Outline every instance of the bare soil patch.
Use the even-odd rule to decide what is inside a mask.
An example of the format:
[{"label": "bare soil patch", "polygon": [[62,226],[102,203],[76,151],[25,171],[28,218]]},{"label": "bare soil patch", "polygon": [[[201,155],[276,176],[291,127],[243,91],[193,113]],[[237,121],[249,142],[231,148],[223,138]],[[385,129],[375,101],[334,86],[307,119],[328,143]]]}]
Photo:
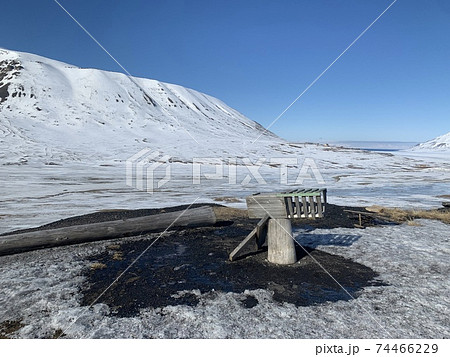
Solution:
[{"label": "bare soil patch", "polygon": [[9,338],[9,335],[17,331],[23,327],[25,326],[18,320],[12,321],[8,320],[1,323],[0,324],[0,339],[5,339]]}]

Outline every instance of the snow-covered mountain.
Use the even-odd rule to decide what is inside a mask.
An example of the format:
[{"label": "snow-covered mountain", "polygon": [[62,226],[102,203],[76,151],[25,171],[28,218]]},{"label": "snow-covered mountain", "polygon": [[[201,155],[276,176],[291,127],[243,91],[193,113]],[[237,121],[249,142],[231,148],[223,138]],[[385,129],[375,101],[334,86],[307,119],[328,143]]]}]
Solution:
[{"label": "snow-covered mountain", "polygon": [[[78,67],[32,54],[0,49],[0,163],[17,163],[30,161],[87,160],[124,160],[146,146],[184,160],[197,156],[209,157],[217,155],[240,156],[255,154],[260,150],[280,151],[286,143],[257,123],[247,118],[218,99],[190,89],[149,79],[133,78],[120,73]],[[255,146],[251,144],[258,136],[262,137]]]},{"label": "snow-covered mountain", "polygon": [[412,148],[411,149],[411,150],[416,151],[450,151],[450,132],[448,133],[440,136],[433,139],[417,145]]}]

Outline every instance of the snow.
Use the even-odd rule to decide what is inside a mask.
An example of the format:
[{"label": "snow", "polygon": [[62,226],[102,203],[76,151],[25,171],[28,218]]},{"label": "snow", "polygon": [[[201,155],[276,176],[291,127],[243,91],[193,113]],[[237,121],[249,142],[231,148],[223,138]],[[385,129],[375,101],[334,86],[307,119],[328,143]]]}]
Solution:
[{"label": "snow", "polygon": [[[295,231],[296,238],[303,246],[309,246],[352,259],[377,271],[386,286],[366,287],[357,299],[302,307],[273,301],[270,291],[260,290],[226,294],[217,290],[202,294],[196,290],[191,292],[200,296],[200,303],[194,307],[184,305],[142,309],[138,316],[120,318],[109,314],[108,306],[100,303],[94,305],[90,310],[79,306],[79,286],[83,282],[82,271],[88,268],[86,257],[105,250],[106,246],[115,242],[100,242],[27,253],[18,256],[0,257],[2,293],[0,299],[2,310],[0,321],[22,318],[22,323],[26,325],[16,333],[16,337],[32,338],[52,335],[57,330],[63,330],[68,338],[350,338],[449,338],[450,319],[446,313],[450,300],[448,289],[450,278],[448,262],[449,247],[448,224],[420,219],[420,226],[403,225],[368,228],[364,230],[346,229],[319,229],[308,232],[300,230]],[[240,302],[247,295],[255,296],[259,303],[251,309],[244,308]],[[354,236],[350,244],[341,244],[335,239],[340,236]],[[327,262],[320,262],[326,267]]]}]

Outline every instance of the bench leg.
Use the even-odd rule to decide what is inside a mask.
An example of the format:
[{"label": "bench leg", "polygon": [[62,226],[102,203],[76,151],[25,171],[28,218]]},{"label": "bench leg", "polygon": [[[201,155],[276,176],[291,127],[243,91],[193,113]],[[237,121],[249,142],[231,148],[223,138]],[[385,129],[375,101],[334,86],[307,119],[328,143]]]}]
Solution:
[{"label": "bench leg", "polygon": [[284,219],[269,219],[267,236],[268,244],[268,259],[271,263],[287,265],[295,263],[297,260],[294,241],[292,235],[291,220],[282,218]]}]

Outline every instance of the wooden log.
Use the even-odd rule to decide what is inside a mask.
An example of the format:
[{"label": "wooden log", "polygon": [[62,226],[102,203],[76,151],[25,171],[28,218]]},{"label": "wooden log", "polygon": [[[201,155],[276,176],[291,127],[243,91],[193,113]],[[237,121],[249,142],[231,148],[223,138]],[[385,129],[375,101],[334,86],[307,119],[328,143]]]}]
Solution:
[{"label": "wooden log", "polygon": [[268,260],[272,263],[284,265],[295,263],[297,260],[294,241],[292,235],[291,220],[282,218],[283,219],[269,219],[267,236],[268,242]]},{"label": "wooden log", "polygon": [[149,216],[81,225],[72,226],[54,229],[7,235],[0,237],[0,255],[4,255],[50,247],[88,242],[137,235],[150,232],[155,232],[184,227],[195,227],[212,225],[216,223],[216,217],[212,207],[206,206],[195,208],[185,211],[179,211],[157,214]]}]

